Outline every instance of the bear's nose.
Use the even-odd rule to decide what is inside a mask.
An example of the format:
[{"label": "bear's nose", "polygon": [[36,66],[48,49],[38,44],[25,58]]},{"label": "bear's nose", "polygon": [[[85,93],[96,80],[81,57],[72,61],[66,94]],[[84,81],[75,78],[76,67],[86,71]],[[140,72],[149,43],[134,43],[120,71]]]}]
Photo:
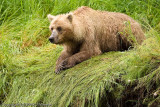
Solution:
[{"label": "bear's nose", "polygon": [[49,41],[52,43],[54,43],[54,37],[49,37]]}]

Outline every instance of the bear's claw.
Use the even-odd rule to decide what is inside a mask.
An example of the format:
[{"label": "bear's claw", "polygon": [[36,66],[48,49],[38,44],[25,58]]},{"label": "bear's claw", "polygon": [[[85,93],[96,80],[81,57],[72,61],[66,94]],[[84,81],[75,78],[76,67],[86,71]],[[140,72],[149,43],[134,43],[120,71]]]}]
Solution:
[{"label": "bear's claw", "polygon": [[67,62],[65,59],[63,62],[59,64],[57,69],[55,71],[56,75],[57,74],[61,73],[59,72],[66,69],[65,64],[66,66]]}]

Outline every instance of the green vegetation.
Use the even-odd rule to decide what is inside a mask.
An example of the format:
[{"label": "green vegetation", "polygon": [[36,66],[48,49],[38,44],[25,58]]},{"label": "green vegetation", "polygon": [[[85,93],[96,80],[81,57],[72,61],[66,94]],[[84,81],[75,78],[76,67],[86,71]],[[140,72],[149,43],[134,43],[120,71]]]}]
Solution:
[{"label": "green vegetation", "polygon": [[[0,0],[0,105],[6,104],[17,103],[51,104],[54,106],[123,106],[127,105],[134,106],[146,105],[151,106],[155,106],[160,105],[160,30],[160,0],[113,0],[40,0]],[[141,23],[145,32],[147,38],[141,46],[137,46],[131,50],[123,52],[109,52],[86,61],[70,69],[64,71],[58,75],[54,73],[55,63],[63,47],[51,44],[47,41],[50,34],[48,28],[49,22],[46,16],[50,13],[55,15],[71,11],[82,5],[90,6],[95,9],[113,11],[125,13],[129,15]]]}]

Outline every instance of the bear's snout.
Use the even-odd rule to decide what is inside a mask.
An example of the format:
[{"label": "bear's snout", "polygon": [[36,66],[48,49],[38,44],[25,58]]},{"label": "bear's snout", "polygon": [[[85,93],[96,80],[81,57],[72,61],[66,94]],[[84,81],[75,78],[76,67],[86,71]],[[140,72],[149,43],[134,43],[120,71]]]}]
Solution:
[{"label": "bear's snout", "polygon": [[51,36],[50,35],[49,40],[50,42],[55,44],[58,43],[58,32],[55,30],[53,30]]},{"label": "bear's snout", "polygon": [[54,37],[49,37],[49,41],[52,43],[54,43]]}]

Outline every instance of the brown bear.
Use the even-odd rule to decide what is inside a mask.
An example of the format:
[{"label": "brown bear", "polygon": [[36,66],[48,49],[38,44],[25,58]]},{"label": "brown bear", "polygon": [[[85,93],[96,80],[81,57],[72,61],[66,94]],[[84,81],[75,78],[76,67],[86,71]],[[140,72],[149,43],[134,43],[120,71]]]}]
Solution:
[{"label": "brown bear", "polygon": [[47,18],[51,21],[49,28],[52,33],[49,39],[50,42],[56,44],[61,44],[65,47],[61,54],[56,63],[56,68],[55,72],[58,73],[62,70],[73,67],[77,64],[90,58],[93,56],[99,55],[105,52],[112,51],[120,51],[127,50],[133,43],[136,39],[136,43],[141,44],[142,42],[145,38],[144,34],[139,24],[134,20],[130,17],[122,13],[94,10],[88,7],[84,6],[83,6],[72,12],[55,16],[53,16],[49,14]]}]

